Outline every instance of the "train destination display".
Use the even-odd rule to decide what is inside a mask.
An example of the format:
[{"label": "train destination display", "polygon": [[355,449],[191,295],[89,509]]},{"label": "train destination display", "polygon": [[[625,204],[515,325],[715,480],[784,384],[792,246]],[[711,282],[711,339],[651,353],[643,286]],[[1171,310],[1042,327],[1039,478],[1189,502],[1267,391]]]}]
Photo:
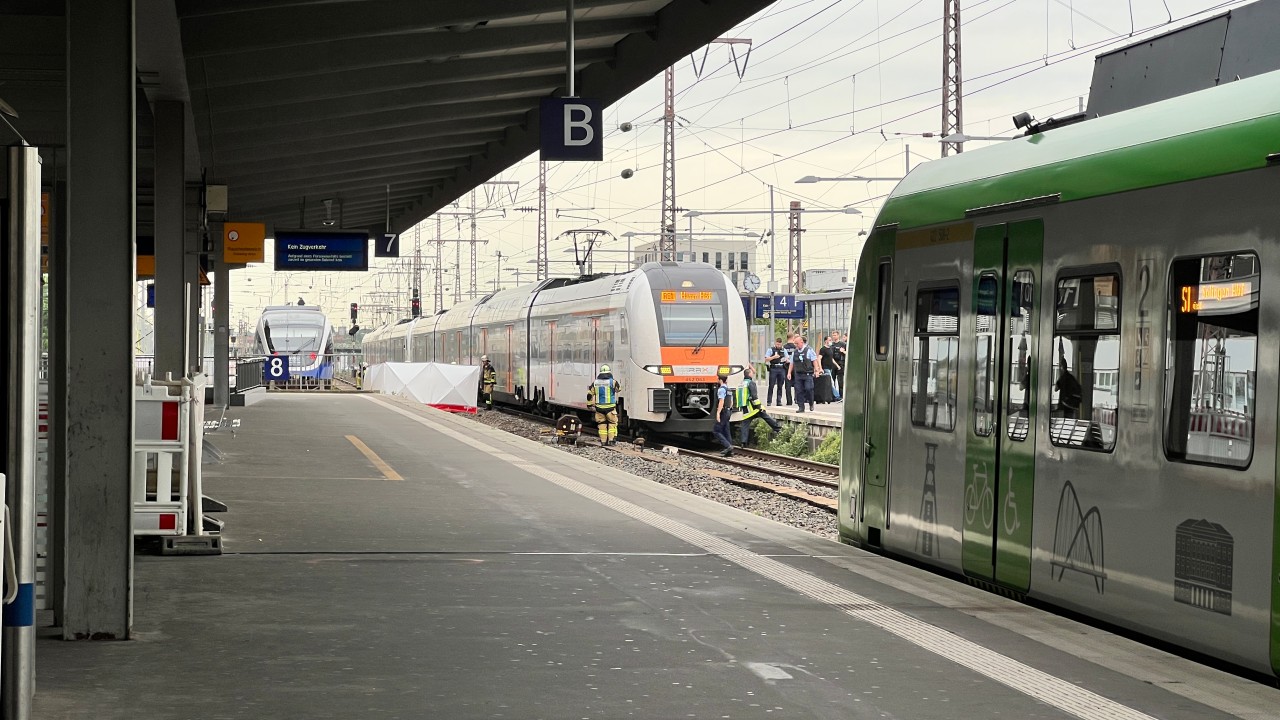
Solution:
[{"label": "train destination display", "polygon": [[275,270],[354,271],[364,271],[368,269],[368,233],[361,231],[277,230],[275,234]]}]

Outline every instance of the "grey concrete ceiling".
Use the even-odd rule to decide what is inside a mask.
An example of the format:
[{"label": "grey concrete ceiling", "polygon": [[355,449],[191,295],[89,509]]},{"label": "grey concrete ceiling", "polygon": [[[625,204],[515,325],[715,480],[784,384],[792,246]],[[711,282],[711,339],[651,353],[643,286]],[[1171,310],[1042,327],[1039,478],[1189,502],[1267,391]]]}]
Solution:
[{"label": "grey concrete ceiling", "polygon": [[[380,227],[384,223],[389,185],[392,229],[404,230],[537,149],[539,99],[565,93],[565,0],[176,0],[187,84],[201,157],[211,182],[228,184],[232,217],[297,227],[304,204],[306,225],[319,225],[328,198],[347,227]],[[772,0],[577,0],[577,94],[611,103],[764,6]]]},{"label": "grey concrete ceiling", "polygon": [[[380,230],[385,221],[387,186],[391,187],[391,227],[401,231],[537,150],[539,99],[565,93],[565,0],[135,0],[137,22],[139,203],[148,206],[152,161],[150,103],[162,99],[188,102],[187,178],[229,185],[231,217],[296,227],[305,200],[307,226],[318,226],[329,198],[347,226]],[[577,94],[611,103],[768,4],[773,0],[577,0]],[[21,113],[14,123],[33,145],[65,146],[67,97],[65,0],[6,0],[0,3],[0,97]],[[148,212],[139,213],[139,235],[150,235]],[[0,145],[14,141],[7,128],[0,127]]]}]

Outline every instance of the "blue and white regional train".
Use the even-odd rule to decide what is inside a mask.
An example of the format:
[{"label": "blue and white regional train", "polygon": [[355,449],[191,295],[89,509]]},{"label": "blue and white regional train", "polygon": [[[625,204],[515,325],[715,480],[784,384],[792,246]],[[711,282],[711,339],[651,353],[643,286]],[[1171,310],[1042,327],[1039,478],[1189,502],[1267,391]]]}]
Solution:
[{"label": "blue and white regional train", "polygon": [[717,375],[722,369],[739,374],[749,361],[747,321],[737,292],[723,272],[703,263],[651,262],[627,273],[579,278],[557,278],[492,293],[429,317],[404,320],[369,333],[362,342],[366,364],[392,361],[479,364],[481,355],[487,355],[498,376],[494,402],[549,411],[554,407],[586,410],[587,389],[602,364],[608,364],[622,385],[620,407],[622,422],[661,432],[700,433],[711,431]]},{"label": "blue and white regional train", "polygon": [[297,306],[273,306],[265,308],[257,323],[255,352],[265,357],[283,356],[288,358],[290,377],[299,379],[305,385],[327,388],[331,386],[333,377],[333,351],[332,344],[333,328],[328,318],[318,307],[301,305]]}]

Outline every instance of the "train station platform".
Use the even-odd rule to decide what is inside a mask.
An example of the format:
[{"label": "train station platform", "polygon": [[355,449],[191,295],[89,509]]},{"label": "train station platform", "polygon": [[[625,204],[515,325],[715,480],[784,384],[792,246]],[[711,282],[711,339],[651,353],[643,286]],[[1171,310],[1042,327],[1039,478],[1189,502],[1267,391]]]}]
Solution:
[{"label": "train station platform", "polygon": [[647,718],[960,718],[969,717],[1204,720],[1273,718],[1280,691],[702,498],[474,422],[396,400],[360,394],[275,395],[231,414],[242,422],[235,437],[216,437],[224,462],[206,470],[206,489],[231,505],[222,557],[136,557],[135,641],[96,643],[39,639],[35,717],[106,720],[142,718]]}]

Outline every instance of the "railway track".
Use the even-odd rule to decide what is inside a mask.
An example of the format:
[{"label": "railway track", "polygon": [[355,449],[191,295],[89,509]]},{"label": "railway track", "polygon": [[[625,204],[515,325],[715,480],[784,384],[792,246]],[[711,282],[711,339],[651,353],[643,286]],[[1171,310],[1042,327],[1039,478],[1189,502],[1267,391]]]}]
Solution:
[{"label": "railway track", "polygon": [[[838,489],[838,466],[747,448],[735,448],[733,457],[721,457],[718,451],[702,450],[695,446],[695,441],[685,438],[649,438],[640,446],[625,443],[614,447],[616,452],[659,463],[679,464],[678,456],[695,457],[726,469],[750,471],[828,491]],[[791,486],[749,478],[727,470],[709,470],[708,474],[720,480],[744,487],[789,497],[833,513],[837,510],[835,499],[824,495],[815,495]],[[555,421],[547,417],[507,407],[499,407],[499,412],[549,426],[554,426]],[[667,448],[673,448],[674,453],[663,452]]]}]

